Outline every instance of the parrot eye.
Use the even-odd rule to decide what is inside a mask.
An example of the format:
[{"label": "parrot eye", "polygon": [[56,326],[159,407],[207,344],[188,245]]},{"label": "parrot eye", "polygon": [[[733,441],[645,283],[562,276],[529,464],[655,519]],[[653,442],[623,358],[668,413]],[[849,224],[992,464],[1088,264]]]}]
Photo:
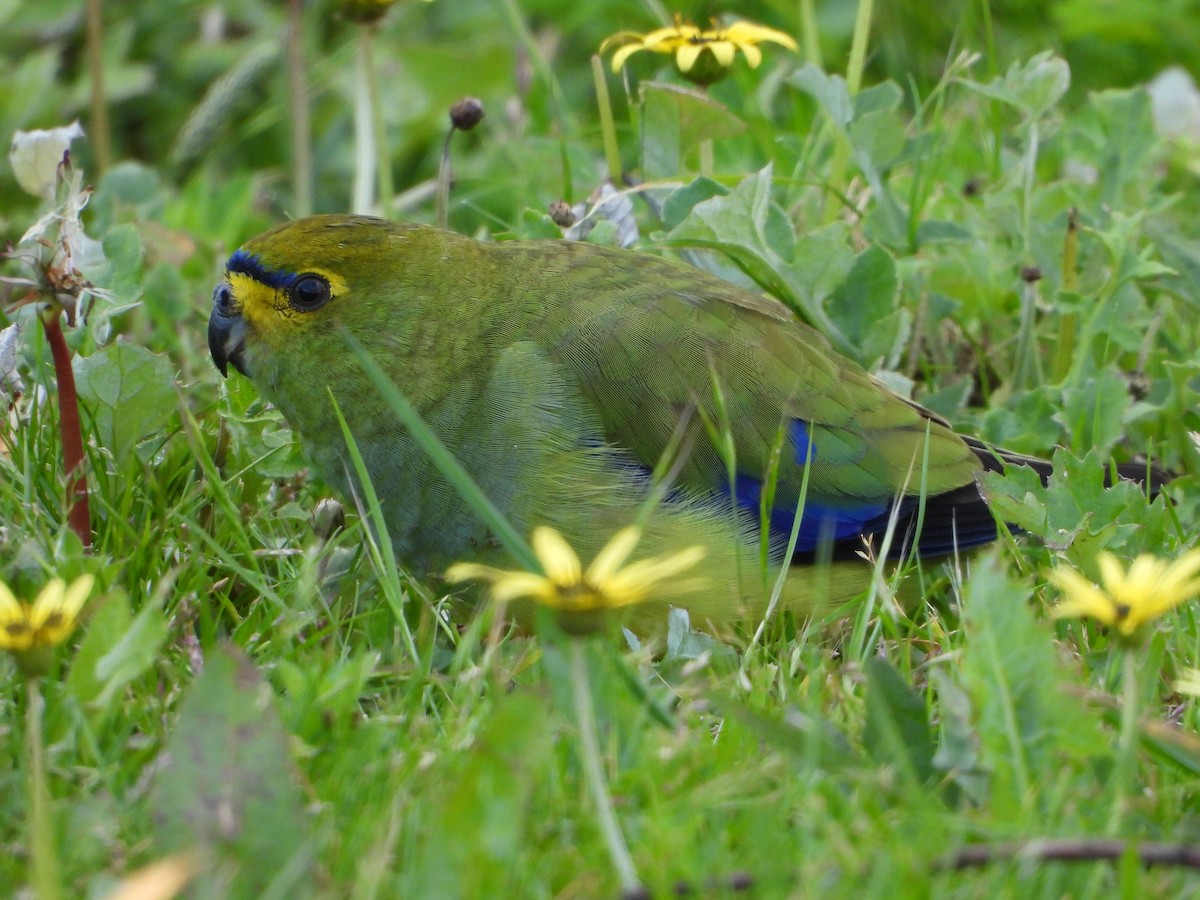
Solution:
[{"label": "parrot eye", "polygon": [[288,289],[288,299],[291,306],[299,312],[311,312],[318,309],[331,299],[331,289],[329,283],[324,277],[314,274],[305,274],[296,279]]}]

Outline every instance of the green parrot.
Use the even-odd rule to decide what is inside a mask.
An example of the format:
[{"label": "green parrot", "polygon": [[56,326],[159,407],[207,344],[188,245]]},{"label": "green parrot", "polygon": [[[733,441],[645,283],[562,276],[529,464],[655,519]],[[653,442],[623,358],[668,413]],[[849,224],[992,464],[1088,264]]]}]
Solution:
[{"label": "green parrot", "polygon": [[[638,557],[702,545],[707,553],[695,571],[707,587],[676,598],[666,585],[655,604],[637,610],[645,629],[664,619],[663,603],[686,606],[696,621],[717,625],[761,612],[794,530],[796,537],[783,602],[807,611],[861,594],[872,574],[864,555],[878,555],[890,529],[892,554],[946,555],[994,540],[998,529],[976,483],[981,473],[1014,458],[954,432],[942,419],[892,392],[780,304],[685,264],[640,253],[568,241],[481,242],[434,228],[359,216],[325,215],[289,222],[256,237],[232,255],[215,293],[208,334],[212,357],[223,375],[232,364],[289,420],[317,472],[346,496],[357,488],[330,394],[336,398],[378,493],[397,554],[418,572],[436,578],[457,560],[503,561],[498,543],[389,410],[346,340],[348,332],[380,366],[501,512],[524,534],[541,524],[557,529],[585,561],[637,517],[652,489],[663,497],[645,519]],[[669,484],[655,482],[655,467],[671,469]]]}]

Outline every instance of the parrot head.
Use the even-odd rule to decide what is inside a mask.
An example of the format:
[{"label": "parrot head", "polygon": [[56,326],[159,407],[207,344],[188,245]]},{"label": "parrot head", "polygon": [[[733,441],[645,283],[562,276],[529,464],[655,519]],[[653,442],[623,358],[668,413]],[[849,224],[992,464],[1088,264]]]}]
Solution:
[{"label": "parrot head", "polygon": [[337,320],[350,318],[357,298],[369,297],[390,262],[398,261],[408,227],[367,217],[317,216],[281,225],[251,240],[229,258],[224,277],[215,287],[207,337],[212,360],[225,376],[230,366],[249,378],[256,377],[255,363],[264,353],[303,344],[302,335],[330,331]]}]

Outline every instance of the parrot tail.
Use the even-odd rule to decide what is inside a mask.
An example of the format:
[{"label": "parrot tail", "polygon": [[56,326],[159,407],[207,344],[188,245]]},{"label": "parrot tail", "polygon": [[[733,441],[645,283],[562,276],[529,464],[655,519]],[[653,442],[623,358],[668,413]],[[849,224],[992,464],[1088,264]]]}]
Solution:
[{"label": "parrot tail", "polygon": [[[863,524],[862,534],[849,539],[830,542],[827,546],[794,555],[793,563],[812,562],[823,558],[842,560],[863,556],[868,542],[876,554],[885,552],[882,544],[889,530],[893,536],[885,554],[891,560],[915,555],[923,558],[940,557],[975,548],[994,541],[998,535],[996,520],[977,484],[969,484],[950,491],[925,498],[923,509],[919,497],[906,497],[884,514]],[[1054,469],[1048,460],[993,447],[976,438],[962,436],[978,456],[986,471],[1003,472],[1007,466],[1017,465],[1032,468],[1046,485]],[[1152,500],[1171,479],[1171,474],[1149,463],[1128,463],[1115,466],[1116,477],[1142,485]],[[1113,477],[1111,470],[1105,472],[1105,486],[1112,486]],[[1007,527],[1016,534],[1022,530],[1011,524]]]},{"label": "parrot tail", "polygon": [[[1013,465],[1025,466],[1037,472],[1043,483],[1047,484],[1053,471],[1052,463],[1047,460],[994,447],[975,437],[963,436],[964,441],[975,452],[987,471],[1003,472],[1006,466]],[[1147,489],[1149,496],[1152,500],[1173,477],[1170,473],[1148,462],[1118,464],[1115,468],[1117,477],[1141,485]],[[1105,471],[1105,485],[1110,488],[1113,484],[1112,469]]]}]

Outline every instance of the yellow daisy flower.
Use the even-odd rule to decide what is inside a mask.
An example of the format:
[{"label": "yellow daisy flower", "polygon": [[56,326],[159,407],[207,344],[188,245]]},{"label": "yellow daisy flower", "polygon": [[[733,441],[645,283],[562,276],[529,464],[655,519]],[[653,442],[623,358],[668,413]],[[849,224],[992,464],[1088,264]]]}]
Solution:
[{"label": "yellow daisy flower", "polygon": [[1091,617],[1112,628],[1125,640],[1133,639],[1142,627],[1200,592],[1200,550],[1192,550],[1171,562],[1146,554],[1138,556],[1126,570],[1114,555],[1102,552],[1097,556],[1103,587],[1095,585],[1073,569],[1062,567],[1049,573],[1049,581],[1061,590],[1064,598],[1052,611],[1053,617]]},{"label": "yellow daisy flower", "polygon": [[16,653],[27,650],[55,646],[62,642],[73,629],[78,615],[94,584],[94,576],[89,574],[80,577],[68,586],[61,578],[55,578],[46,585],[32,604],[19,601],[8,586],[0,581],[0,649]]},{"label": "yellow daisy flower", "polygon": [[[693,546],[672,554],[624,565],[641,538],[641,529],[635,526],[622,529],[600,551],[585,571],[577,554],[556,530],[541,525],[532,532],[532,548],[545,574],[519,570],[505,570],[474,563],[456,563],[445,574],[449,581],[483,580],[491,582],[490,596],[498,602],[527,599],[568,614],[596,613],[640,603],[648,599],[654,590],[699,562],[706,554],[705,547]],[[672,594],[696,590],[703,586],[703,579],[692,579],[669,585]]]},{"label": "yellow daisy flower", "polygon": [[723,28],[714,22],[712,28],[704,30],[677,17],[674,26],[655,30],[645,34],[623,31],[609,37],[601,44],[600,53],[619,46],[612,59],[613,73],[619,72],[631,55],[643,50],[672,55],[676,67],[681,75],[694,83],[706,86],[722,80],[729,72],[740,49],[749,66],[756,69],[761,62],[763,54],[757,45],[764,42],[777,43],[793,51],[799,50],[796,43],[787,33],[745,21],[735,21]]},{"label": "yellow daisy flower", "polygon": [[59,577],[48,582],[32,604],[19,601],[8,586],[0,581],[0,650],[11,652],[24,673],[29,676],[43,675],[49,668],[51,658],[49,651],[67,638],[75,626],[78,615],[94,584],[94,576],[87,574],[68,585]]}]

